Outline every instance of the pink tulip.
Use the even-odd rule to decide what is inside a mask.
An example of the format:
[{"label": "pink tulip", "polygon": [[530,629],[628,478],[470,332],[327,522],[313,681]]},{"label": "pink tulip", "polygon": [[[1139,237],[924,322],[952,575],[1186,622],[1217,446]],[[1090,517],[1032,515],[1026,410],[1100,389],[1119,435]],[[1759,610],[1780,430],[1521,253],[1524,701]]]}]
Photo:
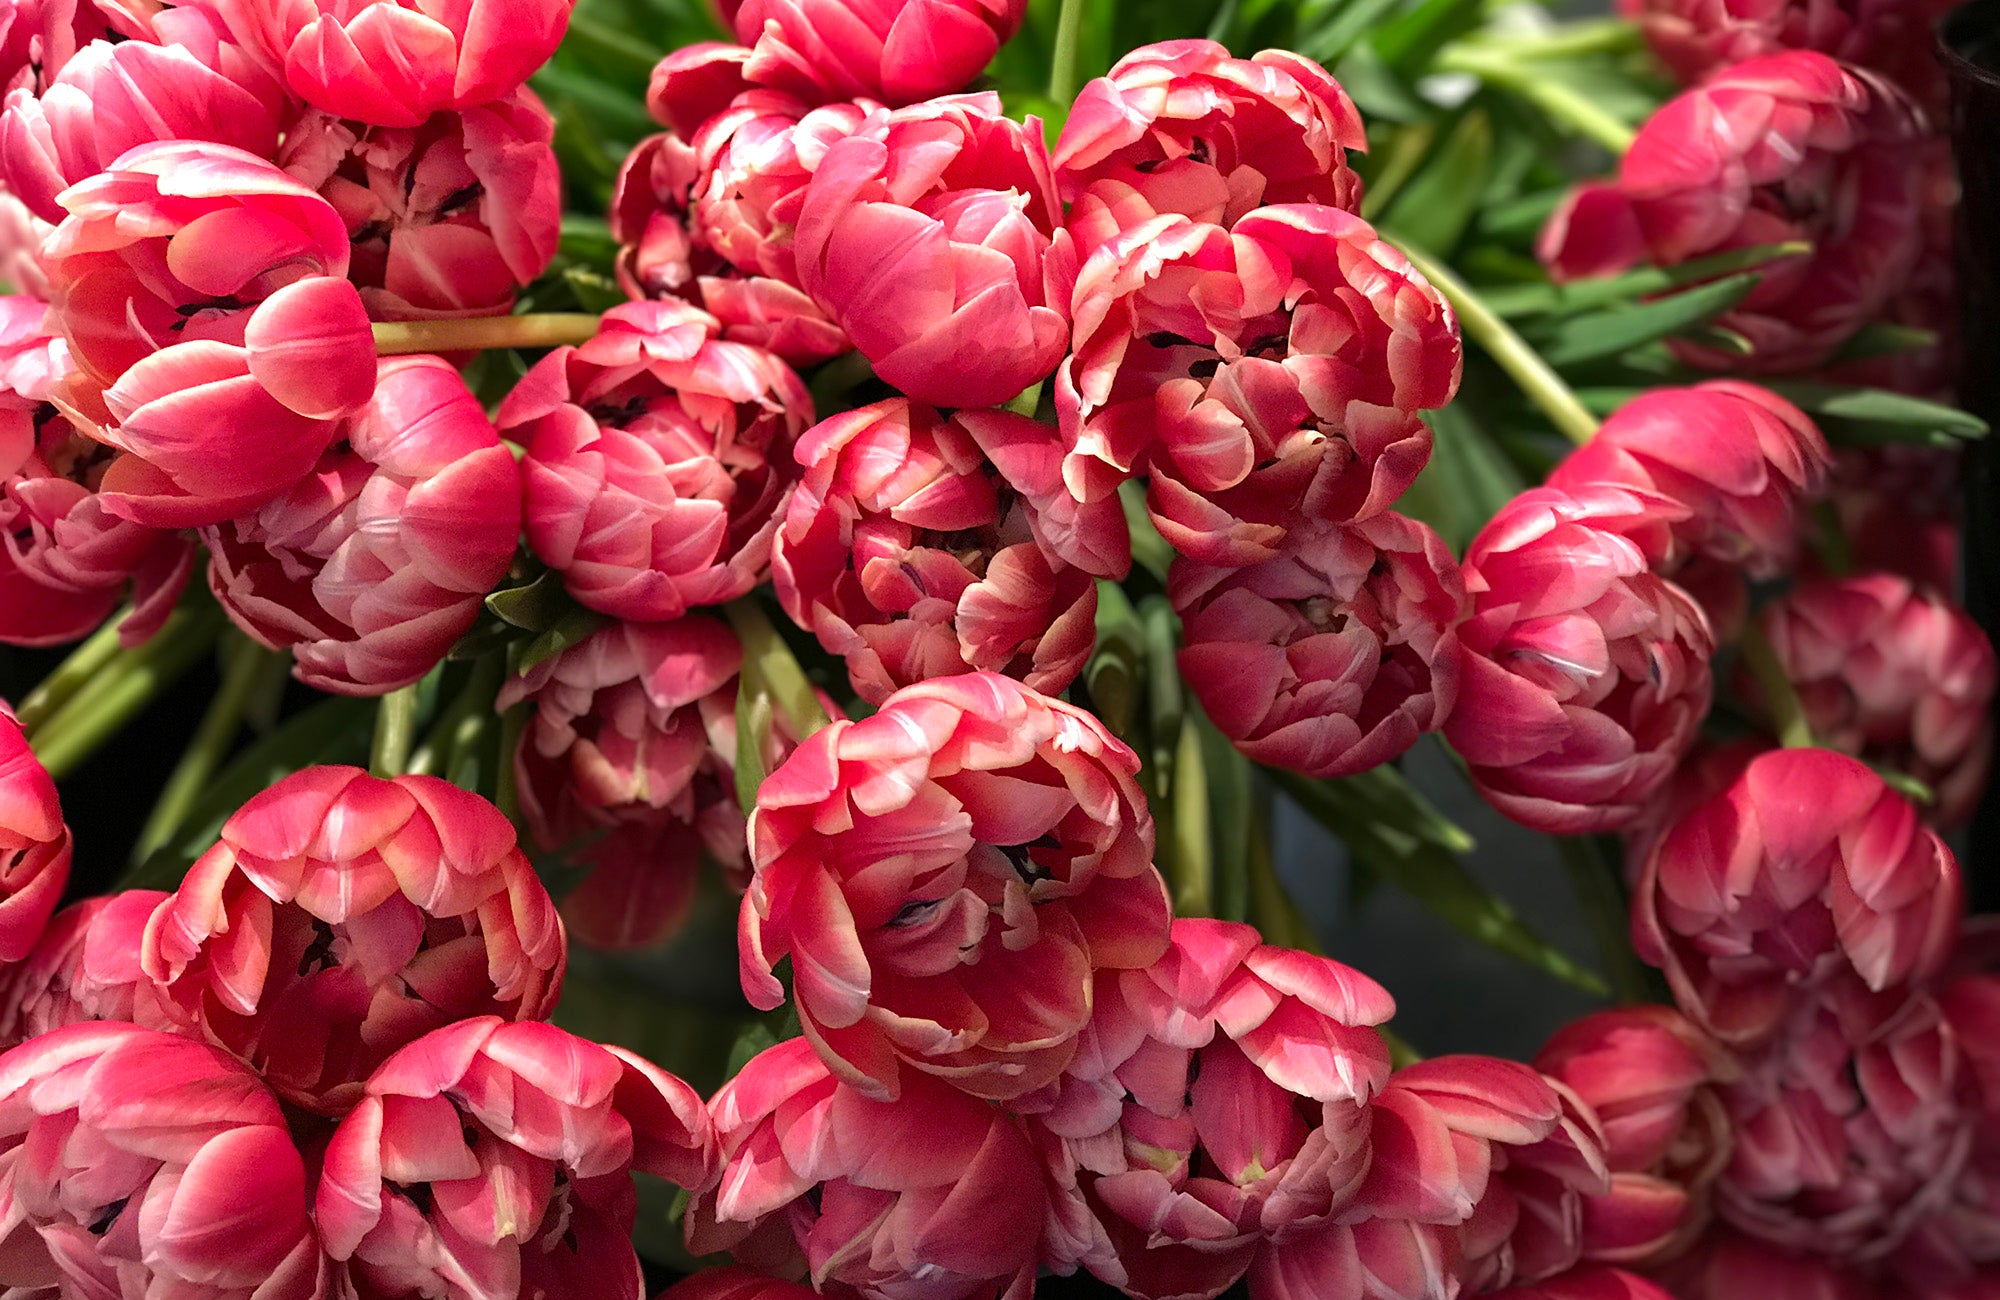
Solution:
[{"label": "pink tulip", "polygon": [[774,1009],[786,994],[771,968],[789,954],[800,1021],[838,1079],[871,1097],[894,1098],[909,1067],[942,1076],[973,1095],[1005,1100],[1053,1081],[1071,1059],[1089,1015],[1094,971],[1146,967],[1166,948],[1169,915],[1163,882],[1152,865],[1153,827],[1135,777],[1138,758],[1088,713],[992,673],[977,673],[922,682],[898,692],[863,722],[836,721],[810,736],[762,785],[749,827],[755,876],[742,905],[739,927],[742,984],[753,1005]]},{"label": "pink tulip", "polygon": [[328,1267],[309,1218],[305,1165],[278,1102],[249,1069],[206,1044],[127,1024],[104,1022],[58,1028],[0,1056],[0,1207],[4,1207],[7,1249],[0,1253],[0,1285],[19,1295],[186,1297],[190,1300],[314,1300],[329,1293]]},{"label": "pink tulip", "polygon": [[546,271],[557,250],[560,223],[560,179],[552,143],[555,124],[539,99],[523,87],[489,104],[434,116],[417,128],[367,127],[315,109],[289,131],[281,162],[291,175],[320,192],[338,211],[354,243],[350,273],[375,319],[506,314],[522,289]]},{"label": "pink tulip", "polygon": [[1962,470],[1957,453],[1934,447],[1901,445],[1877,448],[1844,448],[1837,454],[1828,497],[1847,544],[1853,572],[1877,570],[1904,575],[1920,588],[1948,592],[1957,589],[1961,546]]},{"label": "pink tulip", "polygon": [[101,39],[81,48],[38,98],[24,89],[8,95],[0,126],[0,177],[40,218],[59,223],[66,213],[59,197],[67,187],[96,175],[134,147],[174,139],[228,145],[265,158],[274,155],[291,110],[280,86],[273,83],[241,84],[185,46],[132,39],[115,45]]},{"label": "pink tulip", "polygon": [[1610,485],[1593,485],[1568,493],[1556,488],[1531,489],[1504,507],[1467,549],[1465,579],[1474,610],[1458,633],[1464,651],[1458,704],[1444,732],[1466,760],[1482,794],[1505,814],[1533,828],[1565,834],[1632,826],[1689,749],[1710,703],[1712,639],[1706,618],[1682,589],[1648,571],[1647,555],[1664,551],[1668,529],[1685,517],[1685,510],[1663,496]]},{"label": "pink tulip", "polygon": [[1750,341],[1749,357],[1694,343],[1674,344],[1678,357],[1700,368],[1788,374],[1823,363],[1902,288],[1920,253],[1920,171],[1910,160],[1926,130],[1922,115],[1897,87],[1871,73],[1847,68],[1816,52],[1791,51],[1734,65],[1673,100],[1649,119],[1624,157],[1617,180],[1584,186],[1556,213],[1542,236],[1541,257],[1559,281],[1620,270],[1646,261],[1665,267],[1733,249],[1795,241],[1810,242],[1813,250],[1766,266],[1755,290],[1715,322]]},{"label": "pink tulip", "polygon": [[1912,5],[1873,0],[1621,0],[1620,11],[1637,22],[1654,53],[1683,84],[1697,84],[1715,71],[1743,61],[1793,50],[1815,50],[1848,63],[1876,69],[1931,104],[1943,83],[1933,52],[1932,25],[1952,7],[1932,0]]},{"label": "pink tulip", "polygon": [[915,400],[943,407],[1000,406],[1053,371],[1068,345],[1067,315],[1049,258],[1050,240],[1062,220],[1039,121],[1017,122],[1002,116],[997,95],[955,96],[890,112],[878,109],[854,132],[830,143],[816,166],[799,210],[793,248],[799,285],[846,334],[883,380]]},{"label": "pink tulip", "polygon": [[299,679],[321,690],[350,695],[378,696],[424,677],[474,624],[483,597],[504,577],[513,561],[519,529],[519,471],[457,370],[435,356],[384,358],[373,396],[362,409],[338,425],[341,444],[323,455],[313,474],[259,510],[201,531],[210,552],[209,586],[237,626],[266,647],[292,650]]},{"label": "pink tulip", "polygon": [[812,1300],[817,1294],[810,1286],[769,1276],[741,1266],[730,1265],[704,1269],[681,1280],[655,1296],[652,1300]]},{"label": "pink tulip", "polygon": [[80,900],[56,912],[33,951],[6,972],[0,987],[0,1046],[10,1047],[70,1024],[91,1021],[127,1022],[170,1031],[177,1027],[163,1004],[158,987],[144,974],[139,958],[145,925],[151,914],[168,895],[157,890],[134,890]]},{"label": "pink tulip", "polygon": [[1498,1300],[1674,1300],[1670,1293],[1652,1281],[1622,1270],[1595,1265],[1585,1265],[1540,1282],[1492,1293]]},{"label": "pink tulip", "polygon": [[772,549],[772,576],[781,604],[796,623],[815,634],[828,652],[844,656],[855,691],[873,704],[920,680],[981,669],[1017,677],[1039,692],[1060,692],[1077,676],[1095,643],[1096,569],[1118,569],[1130,546],[1123,513],[1109,501],[1074,510],[1074,527],[1067,535],[1037,508],[1045,500],[1071,507],[1059,477],[1060,444],[1056,431],[1005,411],[966,411],[948,420],[930,407],[892,399],[830,417],[807,432],[794,449],[804,476],[791,496]]},{"label": "pink tulip", "polygon": [[[1150,472],[1149,508],[1160,531],[1182,552],[1203,563],[1230,568],[1274,558],[1301,516],[1337,522],[1379,514],[1400,496],[1429,458],[1430,434],[1416,412],[1445,404],[1457,388],[1461,359],[1456,321],[1436,292],[1361,219],[1336,208],[1289,204],[1252,212],[1228,231],[1175,215],[1154,216],[1118,230],[1084,263],[1073,292],[1074,352],[1057,376],[1057,407],[1070,451],[1064,474],[1073,494],[1083,501],[1102,499],[1131,474]],[[1081,228],[1073,211],[1069,239]]]},{"label": "pink tulip", "polygon": [[1643,1267],[1680,1254],[1708,1225],[1710,1188],[1729,1159],[1734,1134],[1717,1085],[1737,1077],[1736,1061],[1699,1028],[1668,1007],[1640,1006],[1591,1014],[1559,1030],[1535,1058],[1535,1067],[1570,1088],[1597,1116],[1604,1132],[1606,1163],[1611,1172],[1609,1193],[1584,1200],[1582,1230],[1586,1259]]},{"label": "pink tulip", "polygon": [[1438,729],[1452,710],[1460,670],[1455,625],[1464,612],[1464,589],[1450,551],[1428,526],[1390,511],[1356,524],[1294,530],[1286,555],[1246,569],[1215,569],[1179,558],[1171,571],[1169,588],[1183,621],[1182,676],[1208,716],[1251,759],[1319,777],[1346,777],[1406,753],[1422,732]]},{"label": "pink tulip", "polygon": [[226,146],[172,141],[137,148],[63,195],[70,214],[48,239],[44,252],[68,346],[86,381],[65,396],[94,437],[127,454],[106,470],[102,493],[109,509],[140,522],[175,528],[217,522],[260,506],[305,476],[335,435],[335,419],[365,403],[374,384],[374,354],[366,313],[347,275],[348,234],[331,205],[263,160]]},{"label": "pink tulip", "polygon": [[1781,1296],[1788,1300],[1877,1300],[1878,1290],[1862,1272],[1735,1233],[1713,1233],[1698,1252],[1669,1272],[1674,1295],[1689,1300],[1769,1300]]},{"label": "pink tulip", "polygon": [[1045,1196],[1034,1150],[1019,1120],[936,1079],[913,1075],[894,1099],[875,1099],[840,1081],[804,1039],[791,1039],[759,1054],[713,1097],[709,1107],[724,1153],[720,1186],[694,1197],[683,1220],[689,1246],[697,1256],[725,1250],[767,1272],[873,1300],[973,1300],[1006,1288],[1009,1300],[1023,1300],[1032,1290]]},{"label": "pink tulip", "polygon": [[416,128],[435,112],[479,107],[513,94],[553,53],[566,31],[573,0],[471,0],[448,6],[416,0],[193,0],[198,7],[215,15],[233,36],[286,78],[293,93],[313,108],[375,126]]},{"label": "pink tulip", "polygon": [[1724,1043],[1740,1047],[1770,1042],[1805,995],[1852,979],[1880,998],[1882,1019],[1909,997],[1909,985],[1938,972],[1951,952],[1962,903],[1961,877],[1950,851],[1920,822],[1915,809],[1859,761],[1823,749],[1783,749],[1755,757],[1730,786],[1680,819],[1651,849],[1633,898],[1633,938],[1642,958],[1662,969],[1681,1009]]},{"label": "pink tulip", "polygon": [[80,639],[105,621],[130,592],[134,610],[121,626],[121,640],[130,647],[148,639],[171,612],[191,572],[195,551],[187,538],[116,518],[94,492],[113,453],[80,435],[54,404],[70,368],[66,344],[44,333],[46,304],[32,298],[0,296],[0,642],[22,645],[55,645]]},{"label": "pink tulip", "polygon": [[1908,580],[1890,573],[1875,572],[1800,584],[1763,610],[1759,621],[1786,676],[1796,688],[1817,742],[1908,774],[1929,784],[1939,797],[1929,819],[1946,828],[1966,822],[1984,789],[1992,751],[1990,708],[2000,670],[1986,636],[1964,611],[1942,595],[1917,590]]},{"label": "pink tulip", "polygon": [[815,103],[866,97],[897,104],[913,103],[967,88],[1021,25],[1028,0],[721,0],[718,6],[740,42],[753,48],[743,74],[755,83],[781,89]]},{"label": "pink tulip", "polygon": [[523,468],[527,542],[581,604],[616,617],[650,621],[677,619],[692,607],[724,603],[747,593],[765,579],[782,496],[794,472],[790,443],[813,420],[812,400],[794,371],[764,349],[716,339],[717,321],[683,302],[670,301],[623,304],[607,314],[596,338],[580,347],[555,349],[521,380],[497,413],[502,432],[526,448]]},{"label": "pink tulip", "polygon": [[1590,443],[1561,462],[1547,482],[1571,492],[1595,484],[1620,485],[1665,496],[1687,509],[1689,517],[1674,524],[1672,554],[1650,557],[1670,573],[1690,556],[1705,556],[1760,578],[1771,578],[1795,568],[1803,509],[1824,487],[1832,456],[1819,430],[1801,410],[1766,389],[1736,381],[1713,381],[1690,388],[1653,390],[1629,402],[1606,420]]},{"label": "pink tulip", "polygon": [[1063,1078],[1015,1105],[1033,1114],[1058,1195],[1044,1243],[1044,1262],[1064,1273],[1079,1265],[1133,1297],[1214,1297],[1242,1276],[1258,1250],[1333,1220],[1344,1212],[1368,1169],[1369,1100],[1390,1078],[1386,1046],[1372,1027],[1389,1019],[1394,1003],[1380,986],[1346,966],[1304,953],[1263,945],[1251,926],[1185,918],[1174,923],[1168,954],[1147,970],[1100,972],[1090,1027]]},{"label": "pink tulip", "polygon": [[92,41],[113,36],[144,41],[152,36],[151,22],[160,7],[156,0],[19,0],[0,13],[0,94],[20,89],[38,95],[57,78],[71,59]]},{"label": "pink tulip", "polygon": [[637,1210],[633,1171],[659,1176],[699,1192],[712,1184],[717,1166],[717,1137],[697,1094],[685,1083],[621,1048],[587,1042],[553,1026],[483,1017],[460,1021],[419,1038],[386,1060],[367,1081],[365,1094],[330,1139],[316,1196],[316,1221],[328,1254],[345,1265],[352,1294],[364,1300],[440,1297],[469,1300],[538,1295],[553,1300],[640,1300],[644,1283],[630,1237]]},{"label": "pink tulip", "polygon": [[27,958],[45,930],[68,881],[72,851],[71,833],[63,818],[55,783],[37,760],[12,712],[0,701],[0,961],[17,962]]},{"label": "pink tulip", "polygon": [[370,1073],[401,1046],[457,1019],[494,1013],[528,1021],[546,1018],[558,997],[566,956],[561,923],[505,819],[480,797],[433,777],[372,778],[356,768],[317,766],[287,777],[250,801],[224,824],[220,839],[147,923],[141,960],[146,974],[163,986],[179,1022],[254,1065],[273,1088],[293,1103],[338,1116],[354,1105]]},{"label": "pink tulip", "polygon": [[1320,65],[1291,52],[1270,50],[1249,59],[1232,58],[1225,46],[1209,40],[1179,40],[1144,46],[1122,57],[1106,76],[1089,82],[1078,95],[1053,153],[1062,198],[1073,202],[1096,181],[1116,180],[1142,193],[1154,209],[1226,226],[1253,208],[1276,203],[1312,203],[1358,211],[1362,181],[1347,163],[1346,151],[1367,149],[1363,120],[1344,90]]}]

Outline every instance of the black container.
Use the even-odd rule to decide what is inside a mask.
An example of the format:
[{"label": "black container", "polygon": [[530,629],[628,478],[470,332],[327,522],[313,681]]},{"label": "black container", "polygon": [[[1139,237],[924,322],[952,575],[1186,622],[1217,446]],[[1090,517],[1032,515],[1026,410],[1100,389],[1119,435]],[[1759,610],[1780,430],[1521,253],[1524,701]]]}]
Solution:
[{"label": "black container", "polygon": [[[1938,30],[1939,55],[1951,83],[1950,134],[1962,192],[1955,243],[1962,324],[1961,398],[1966,408],[2000,429],[2000,282],[2000,0],[1973,0],[1944,19]],[[1996,644],[2000,644],[2000,435],[1972,443],[1962,459],[1966,495],[1965,574],[1967,608]],[[1974,911],[2000,912],[2000,800],[1990,786],[1971,834],[1967,879]]]}]

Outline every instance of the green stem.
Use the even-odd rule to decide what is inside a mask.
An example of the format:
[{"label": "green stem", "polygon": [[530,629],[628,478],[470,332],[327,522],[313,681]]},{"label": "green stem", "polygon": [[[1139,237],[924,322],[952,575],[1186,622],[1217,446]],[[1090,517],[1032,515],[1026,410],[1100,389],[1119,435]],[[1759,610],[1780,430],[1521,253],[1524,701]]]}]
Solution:
[{"label": "green stem", "polygon": [[1618,120],[1557,76],[1538,70],[1514,54],[1474,43],[1460,43],[1443,48],[1434,63],[1435,70],[1471,74],[1489,86],[1504,90],[1537,107],[1549,120],[1597,143],[1613,155],[1621,158],[1631,145],[1635,133],[1632,127]]},{"label": "green stem", "polygon": [[[800,741],[830,722],[802,667],[755,597],[745,597],[725,605],[724,610],[742,645],[744,677],[752,688],[766,691]],[[754,743],[751,738],[739,737],[739,744]]]},{"label": "green stem", "polygon": [[373,330],[378,355],[391,355],[509,349],[547,348],[585,343],[597,334],[599,316],[581,313],[544,313],[501,316],[374,323]]},{"label": "green stem", "polygon": [[171,840],[221,765],[238,736],[248,702],[272,662],[285,662],[248,638],[238,635],[231,639],[220,687],[158,798],[133,848],[132,862],[135,867]]},{"label": "green stem", "polygon": [[378,777],[393,778],[404,774],[408,768],[415,736],[418,706],[417,686],[411,685],[390,692],[379,699],[369,767],[372,774]]},{"label": "green stem", "polygon": [[1206,917],[1215,915],[1215,867],[1211,829],[1211,803],[1206,765],[1198,728],[1189,722],[1182,725],[1174,765],[1170,830],[1173,846],[1173,906],[1176,917]]},{"label": "green stem", "polygon": [[404,765],[404,773],[414,775],[440,775],[448,771],[466,719],[490,710],[505,674],[504,654],[497,651],[477,659],[465,685],[430,729]]},{"label": "green stem", "polygon": [[1247,870],[1250,888],[1252,918],[1267,944],[1315,953],[1321,952],[1318,941],[1278,877],[1272,857],[1267,820],[1257,817],[1250,824]]},{"label": "green stem", "polygon": [[1451,269],[1418,248],[1405,243],[1398,245],[1410,262],[1452,304],[1464,335],[1479,344],[1511,378],[1520,391],[1546,416],[1557,431],[1579,446],[1593,438],[1599,423],[1562,378],[1506,321],[1491,310]]},{"label": "green stem", "polygon": [[1469,38],[1463,44],[1491,50],[1514,58],[1547,60],[1636,52],[1644,46],[1643,32],[1637,24],[1621,19],[1588,19],[1558,25],[1546,32],[1535,34],[1510,34],[1488,33]]},{"label": "green stem", "polygon": [[17,721],[31,738],[38,727],[80,691],[101,671],[119,657],[121,650],[119,627],[132,610],[123,609],[80,645],[22,700],[16,711]]},{"label": "green stem", "polygon": [[1557,846],[1570,877],[1574,892],[1592,928],[1599,952],[1600,965],[1614,997],[1620,1004],[1631,1005],[1653,1000],[1646,968],[1637,958],[1630,940],[1629,900],[1620,877],[1616,855],[1597,837],[1561,837]]},{"label": "green stem", "polygon": [[1787,748],[1811,748],[1816,744],[1796,688],[1786,674],[1761,626],[1753,620],[1742,634],[1739,648],[1745,663],[1756,679],[1775,733],[1781,745]]},{"label": "green stem", "polygon": [[1056,32],[1049,85],[1049,97],[1057,106],[1066,109],[1072,104],[1078,89],[1076,77],[1082,21],[1086,7],[1083,0],[1062,0]]},{"label": "green stem", "polygon": [[515,756],[525,732],[533,706],[526,701],[502,714],[499,741],[499,754],[496,776],[495,805],[518,829],[522,821],[516,773]]},{"label": "green stem", "polygon": [[76,770],[101,745],[186,672],[209,650],[225,623],[220,609],[210,606],[177,609],[150,642],[120,658],[105,671],[97,675],[37,729],[35,750],[44,767],[58,781]]}]

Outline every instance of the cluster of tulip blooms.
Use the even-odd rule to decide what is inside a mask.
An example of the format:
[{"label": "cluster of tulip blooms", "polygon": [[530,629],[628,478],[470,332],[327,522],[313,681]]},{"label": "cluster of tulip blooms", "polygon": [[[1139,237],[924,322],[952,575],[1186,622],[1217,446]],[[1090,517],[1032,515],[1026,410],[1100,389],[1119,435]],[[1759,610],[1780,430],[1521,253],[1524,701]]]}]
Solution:
[{"label": "cluster of tulip blooms", "polygon": [[[721,0],[734,38],[668,54],[608,208],[623,303],[589,320],[512,310],[556,258],[563,226],[553,118],[525,83],[564,38],[570,0],[9,0],[0,20],[0,409],[0,642],[145,647],[212,603],[312,689],[384,700],[374,766],[302,765],[237,808],[178,883],[63,903],[73,849],[46,758],[64,710],[0,706],[0,1281],[8,1296],[636,1300],[636,1173],[679,1184],[691,1254],[734,1258],[675,1285],[674,1300],[990,1300],[1081,1269],[1141,1300],[1210,1300],[1243,1279],[1257,1300],[1731,1300],[1785,1296],[1974,1300],[2000,1294],[2000,947],[1972,926],[1943,840],[1985,786],[1995,655],[1949,594],[1952,526],[1925,452],[1835,453],[1800,408],[1743,378],[1657,390],[1628,402],[1455,556],[1402,502],[1462,379],[1459,289],[1361,218],[1361,113],[1319,64],[1189,39],[1135,49],[1078,94],[1055,143],[973,83],[1024,21],[1027,0]],[[1391,1063],[1389,994],[1359,971],[1190,909],[1159,870],[1147,774],[1080,683],[1137,549],[1151,547],[1187,690],[1245,760],[1317,781],[1361,775],[1441,732],[1496,809],[1555,834],[1629,832],[1632,936],[1677,1006],[1631,1006],[1570,1025],[1532,1065],[1467,1055]],[[1757,290],[1676,350],[1685,367],[1773,376],[1847,367],[1935,390],[1935,355],[1841,362],[1840,347],[1872,321],[1937,322],[1950,192],[1920,100],[1865,63],[1910,76],[1920,30],[1889,5],[1808,0],[1751,22],[1707,4],[1646,0],[1646,32],[1695,84],[1645,124],[1614,181],[1585,186],[1551,219],[1542,250],[1559,280],[1781,245]],[[736,892],[742,993],[796,1031],[751,1056],[710,1100],[636,1054],[552,1025],[573,940],[611,951],[662,945],[685,925],[705,863]],[[445,723],[504,713],[500,773],[483,794],[395,734],[449,655],[479,663]],[[464,368],[485,347],[539,351],[489,413]],[[1718,655],[1735,645],[1738,739],[1705,744]],[[765,591],[846,677],[812,679],[763,610]]]}]

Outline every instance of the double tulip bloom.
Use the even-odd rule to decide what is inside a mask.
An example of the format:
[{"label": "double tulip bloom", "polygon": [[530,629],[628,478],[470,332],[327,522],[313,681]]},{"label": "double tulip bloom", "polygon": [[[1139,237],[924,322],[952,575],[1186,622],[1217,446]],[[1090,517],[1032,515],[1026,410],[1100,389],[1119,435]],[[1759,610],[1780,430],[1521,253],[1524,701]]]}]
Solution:
[{"label": "double tulip bloom", "polygon": [[85,1021],[118,1021],[164,1030],[177,1028],[157,988],[140,963],[145,927],[155,909],[170,896],[158,890],[125,890],[116,894],[83,899],[56,912],[28,957],[9,968],[0,987],[0,1048],[11,1047],[58,1028]]}]

